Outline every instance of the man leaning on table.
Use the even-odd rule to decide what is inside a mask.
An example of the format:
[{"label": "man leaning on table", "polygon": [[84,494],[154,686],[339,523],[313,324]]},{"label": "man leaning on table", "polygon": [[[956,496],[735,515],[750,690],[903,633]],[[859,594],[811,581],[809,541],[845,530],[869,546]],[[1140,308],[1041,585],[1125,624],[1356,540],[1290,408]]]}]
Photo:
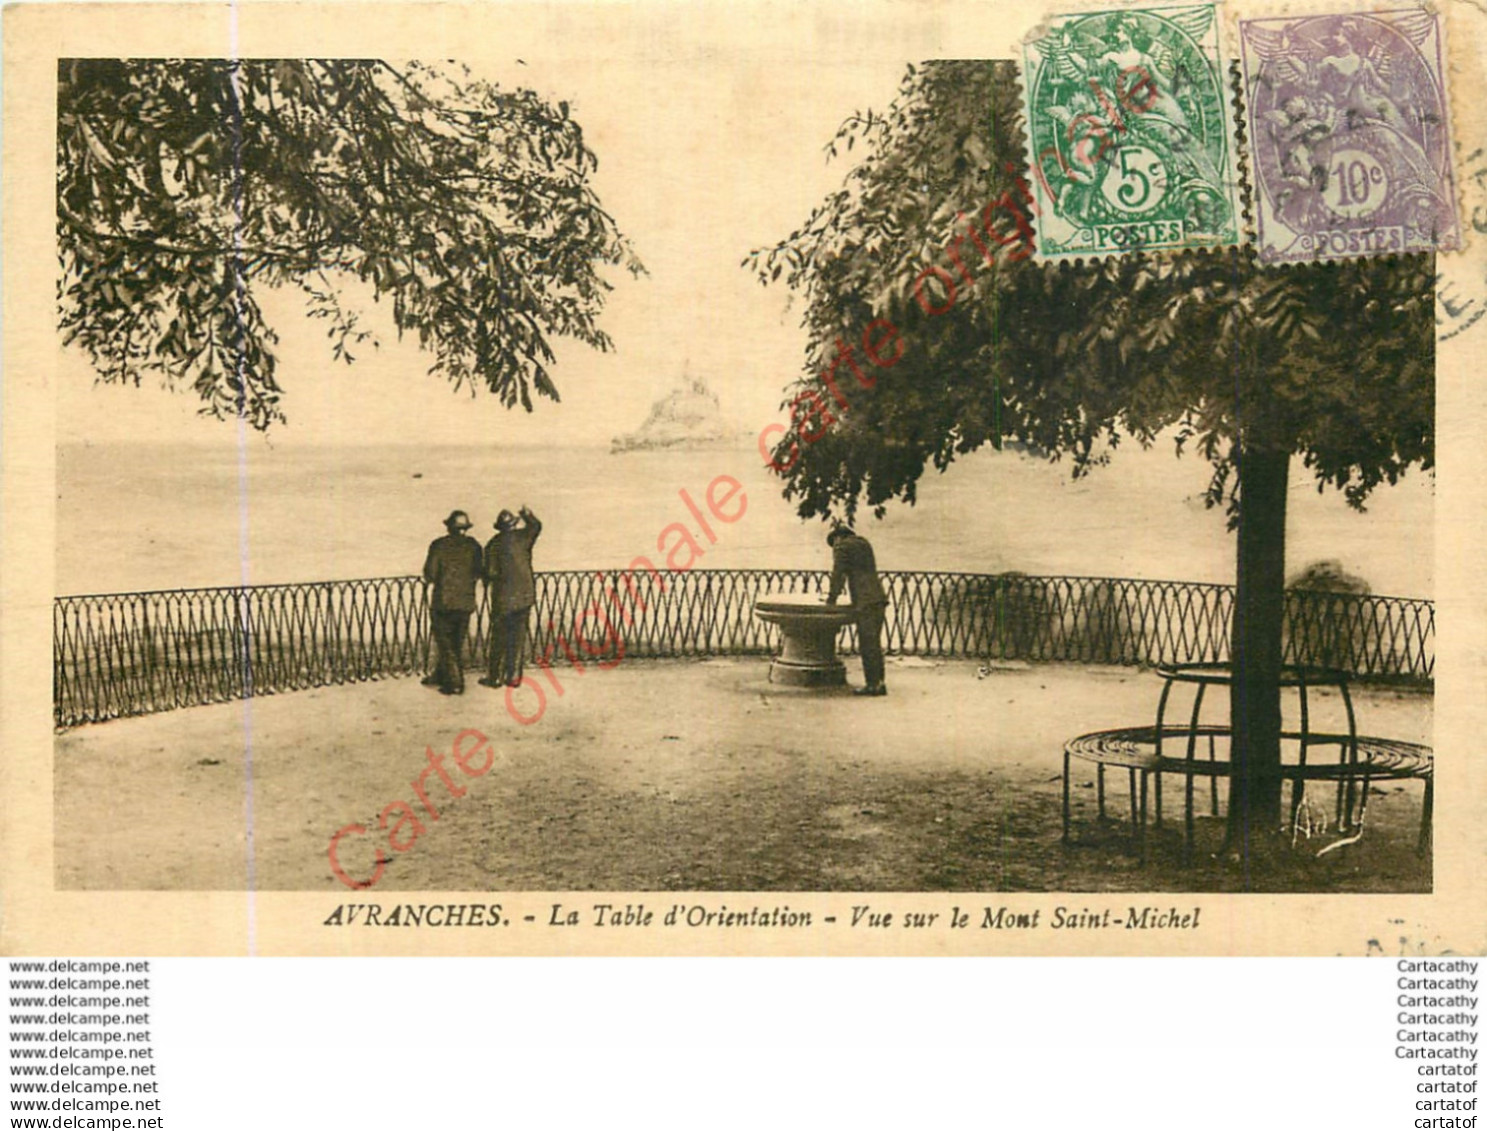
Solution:
[{"label": "man leaning on table", "polygon": [[881,638],[885,620],[887,599],[877,572],[874,552],[870,543],[847,526],[837,526],[826,536],[833,553],[833,568],[826,604],[834,605],[843,588],[847,589],[856,615],[865,686],[855,691],[855,695],[882,696],[887,694],[884,678],[884,662]]}]

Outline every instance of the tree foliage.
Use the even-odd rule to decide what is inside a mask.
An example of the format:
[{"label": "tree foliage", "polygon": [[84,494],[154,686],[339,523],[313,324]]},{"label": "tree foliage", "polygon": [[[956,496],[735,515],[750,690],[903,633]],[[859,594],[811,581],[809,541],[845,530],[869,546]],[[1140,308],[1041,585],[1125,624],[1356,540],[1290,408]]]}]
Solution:
[{"label": "tree foliage", "polygon": [[455,69],[413,64],[401,69],[375,60],[154,60],[63,59],[58,75],[57,222],[60,262],[59,321],[65,340],[83,348],[104,381],[135,383],[155,374],[170,388],[192,387],[213,416],[245,418],[260,430],[283,418],[274,333],[260,306],[265,287],[297,286],[305,295],[310,315],[325,320],[336,358],[350,362],[353,348],[371,336],[341,295],[348,278],[360,279],[378,299],[390,298],[395,325],[434,355],[432,370],[459,387],[486,388],[508,405],[532,408],[534,393],[555,399],[552,340],[565,335],[606,351],[612,343],[595,322],[607,288],[601,265],[640,266],[590,185],[597,162],[566,102],[551,104],[528,89],[504,90]]},{"label": "tree foliage", "polygon": [[[1228,501],[1238,530],[1235,604],[1230,638],[1232,767],[1228,843],[1247,854],[1256,835],[1280,828],[1282,772],[1280,686],[1283,640],[1286,491],[1292,455],[1359,507],[1376,486],[1433,461],[1434,377],[1433,258],[1427,254],[1263,269],[1250,249],[1154,254],[1135,252],[1102,260],[1044,265],[1031,255],[1037,220],[1028,186],[1015,71],[1011,63],[946,62],[911,68],[888,111],[853,115],[827,149],[864,153],[836,191],[789,238],[746,259],[763,283],[781,279],[805,296],[806,371],[786,395],[791,421],[771,455],[803,517],[915,499],[918,480],[929,465],[944,471],[956,457],[1010,438],[1086,470],[1126,436],[1148,445],[1168,431],[1213,463],[1209,503]],[[860,340],[874,363],[846,382],[841,357]],[[887,366],[868,347],[890,323],[898,334]]]},{"label": "tree foliage", "polygon": [[[856,114],[844,124],[827,151],[861,154],[839,188],[779,245],[757,250],[744,262],[766,283],[781,279],[803,297],[808,344],[804,372],[784,403],[795,415],[773,454],[803,517],[915,499],[918,479],[930,465],[942,471],[958,456],[1010,439],[1072,462],[1080,474],[1125,436],[1147,445],[1167,431],[1214,463],[1209,502],[1234,501],[1233,459],[1241,449],[1299,454],[1322,486],[1333,485],[1359,506],[1374,487],[1433,461],[1433,259],[1422,255],[1263,269],[1249,250],[1129,255],[1075,264],[1038,263],[1028,253],[1026,225],[1037,226],[1026,191],[1020,99],[1013,64],[958,60],[911,67],[889,109]],[[902,332],[903,357],[890,368],[873,369],[871,389],[849,381],[848,406],[821,394],[823,369],[875,319],[888,319]],[[988,257],[968,235],[974,224]],[[944,279],[956,283],[953,307]]]}]

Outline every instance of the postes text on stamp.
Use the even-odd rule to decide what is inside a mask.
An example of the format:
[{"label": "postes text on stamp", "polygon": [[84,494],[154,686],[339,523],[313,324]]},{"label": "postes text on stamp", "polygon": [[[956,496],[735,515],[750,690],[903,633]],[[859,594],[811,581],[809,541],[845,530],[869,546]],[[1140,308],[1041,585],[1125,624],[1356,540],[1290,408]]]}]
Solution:
[{"label": "postes text on stamp", "polygon": [[1029,175],[1037,214],[1036,254],[1044,260],[1099,256],[1142,250],[1224,246],[1239,242],[1231,123],[1213,5],[1090,13],[1053,18],[1042,35],[1025,45],[1024,80]]},{"label": "postes text on stamp", "polygon": [[1440,21],[1434,13],[1413,9],[1408,11],[1295,17],[1240,21],[1248,130],[1252,159],[1260,259],[1275,263],[1459,248],[1460,230],[1456,215]]}]

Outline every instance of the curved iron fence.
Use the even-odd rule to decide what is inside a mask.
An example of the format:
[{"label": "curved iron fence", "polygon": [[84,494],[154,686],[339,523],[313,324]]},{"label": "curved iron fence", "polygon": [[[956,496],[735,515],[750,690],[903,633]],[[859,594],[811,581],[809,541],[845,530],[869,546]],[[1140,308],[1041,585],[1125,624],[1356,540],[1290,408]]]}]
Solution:
[{"label": "curved iron fence", "polygon": [[[425,672],[431,662],[426,587],[418,577],[60,597],[54,603],[54,715],[60,727],[304,688]],[[1227,659],[1233,594],[1231,586],[1152,580],[901,572],[882,574],[890,599],[885,646],[890,653],[928,657],[1078,662],[1131,665]],[[637,573],[611,570],[539,573],[532,651],[554,663],[613,663],[625,657],[662,658],[768,654],[777,646],[777,630],[752,616],[753,603],[762,596],[823,594],[829,575],[814,570],[744,570]],[[1286,606],[1286,661],[1345,669],[1358,678],[1428,682],[1433,678],[1434,606],[1427,600],[1291,591]],[[468,662],[473,668],[485,654],[487,615],[483,604],[472,620]],[[855,629],[846,630],[843,651],[856,651]]]}]

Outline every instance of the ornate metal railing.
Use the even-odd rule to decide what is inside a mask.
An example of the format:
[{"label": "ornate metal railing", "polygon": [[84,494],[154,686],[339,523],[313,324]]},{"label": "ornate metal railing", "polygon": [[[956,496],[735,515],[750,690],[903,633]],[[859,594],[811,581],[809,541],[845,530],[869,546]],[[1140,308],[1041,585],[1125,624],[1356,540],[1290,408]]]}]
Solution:
[{"label": "ornate metal railing", "polygon": [[[60,597],[54,604],[54,714],[59,727],[297,689],[425,672],[430,652],[426,587],[420,578],[403,577],[319,583]],[[890,653],[937,657],[1141,665],[1226,659],[1234,589],[1212,584],[1121,579],[903,572],[882,575],[891,600],[884,644]],[[620,659],[767,654],[777,646],[776,630],[752,616],[754,600],[767,595],[822,593],[828,575],[812,570],[745,570],[639,573],[612,570],[539,573],[532,649],[554,663],[612,663]],[[1286,607],[1286,661],[1341,668],[1361,679],[1432,680],[1435,607],[1427,600],[1292,591]],[[485,653],[487,619],[483,606],[472,619],[469,663],[476,667]],[[857,646],[850,628],[841,643],[848,653]]]}]

